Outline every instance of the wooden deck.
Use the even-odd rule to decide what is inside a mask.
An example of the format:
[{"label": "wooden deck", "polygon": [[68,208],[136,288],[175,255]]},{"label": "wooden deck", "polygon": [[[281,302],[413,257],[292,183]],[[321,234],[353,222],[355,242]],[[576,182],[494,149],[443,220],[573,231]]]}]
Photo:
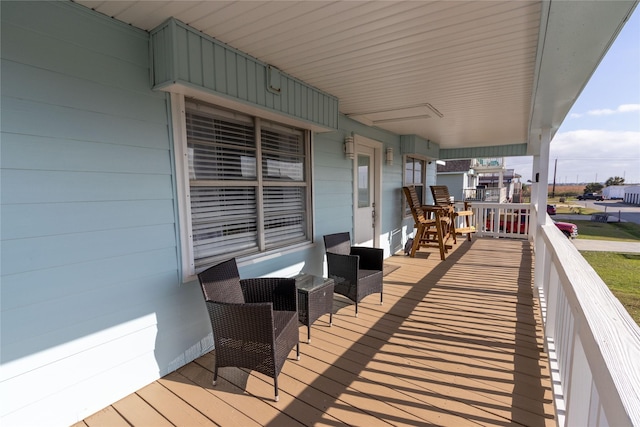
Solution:
[{"label": "wooden deck", "polygon": [[279,377],[280,402],[273,402],[273,380],[261,374],[233,368],[221,368],[218,386],[211,386],[214,359],[210,353],[87,418],[76,426],[213,426],[245,426],[356,425],[369,427],[395,425],[413,426],[424,425],[462,426],[495,425],[554,426],[555,422],[547,357],[543,349],[539,306],[532,293],[532,253],[529,242],[478,238],[471,242],[461,240],[447,259],[441,263],[437,249],[422,249],[413,259],[399,254],[384,261],[390,266],[400,267],[385,275],[384,305],[379,305],[379,295],[371,295],[362,302],[358,319],[354,317],[353,306],[340,296],[335,297],[333,327],[328,325],[328,315],[321,317],[312,327],[312,343],[306,344],[306,327],[300,326],[301,360],[289,359]]}]

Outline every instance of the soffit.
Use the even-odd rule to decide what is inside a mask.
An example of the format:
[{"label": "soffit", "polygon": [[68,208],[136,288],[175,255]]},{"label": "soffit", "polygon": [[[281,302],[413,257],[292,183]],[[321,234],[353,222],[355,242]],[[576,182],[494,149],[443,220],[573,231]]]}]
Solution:
[{"label": "soffit", "polygon": [[[173,17],[223,42],[339,98],[340,112],[357,120],[399,134],[412,134],[437,142],[443,149],[502,145],[528,142],[532,111],[540,84],[538,49],[541,17],[550,3],[538,1],[225,1],[101,1],[77,0],[80,4],[144,30],[151,30],[168,18]],[[550,90],[542,102],[542,108],[554,108],[552,121],[564,116],[584,83],[579,81],[565,86],[569,88],[559,101]],[[596,64],[583,64],[589,76]]]}]

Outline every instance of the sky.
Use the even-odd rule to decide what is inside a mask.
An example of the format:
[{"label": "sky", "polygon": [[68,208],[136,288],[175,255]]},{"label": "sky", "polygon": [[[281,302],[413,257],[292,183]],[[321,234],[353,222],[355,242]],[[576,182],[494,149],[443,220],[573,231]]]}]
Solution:
[{"label": "sky", "polygon": [[[551,142],[549,161],[549,184],[553,183],[554,168],[557,160],[556,175],[556,184],[577,183],[605,182],[608,178],[617,176],[625,178],[625,183],[640,183],[640,6],[638,6],[603,59],[570,111]],[[506,167],[521,175],[523,183],[532,178],[532,157],[506,157]]]}]

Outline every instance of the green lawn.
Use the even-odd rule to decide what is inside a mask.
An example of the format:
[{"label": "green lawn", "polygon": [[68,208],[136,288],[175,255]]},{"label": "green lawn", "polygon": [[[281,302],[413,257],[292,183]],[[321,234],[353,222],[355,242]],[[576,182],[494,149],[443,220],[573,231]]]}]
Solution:
[{"label": "green lawn", "polygon": [[[635,321],[640,325],[640,254],[630,254],[607,252],[582,251],[581,253],[627,310]],[[557,214],[579,214],[584,215],[584,220],[572,220],[567,222],[575,223],[578,227],[578,239],[604,240],[617,241],[640,242],[640,225],[633,223],[616,222],[602,223],[590,221],[590,215],[598,211],[574,205],[561,205],[557,207]]]},{"label": "green lawn", "polygon": [[604,252],[582,251],[581,253],[607,285],[613,293],[627,310],[639,326],[640,324],[640,254],[627,254],[608,252]]},{"label": "green lawn", "polygon": [[603,240],[619,241],[640,242],[640,225],[635,223],[623,222],[619,223],[615,222],[607,223],[602,223],[591,221],[589,216],[584,219],[579,221],[574,220],[568,221],[578,225],[578,239]]}]

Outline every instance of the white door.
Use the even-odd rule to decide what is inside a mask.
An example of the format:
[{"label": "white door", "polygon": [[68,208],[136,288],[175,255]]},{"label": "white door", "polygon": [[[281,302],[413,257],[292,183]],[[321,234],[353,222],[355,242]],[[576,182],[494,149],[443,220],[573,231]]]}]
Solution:
[{"label": "white door", "polygon": [[356,149],[354,187],[354,241],[356,245],[373,247],[380,243],[376,239],[378,225],[377,223],[379,214],[377,210],[378,186],[379,167],[376,155],[378,150],[374,147],[367,144],[360,144],[356,143]]}]

